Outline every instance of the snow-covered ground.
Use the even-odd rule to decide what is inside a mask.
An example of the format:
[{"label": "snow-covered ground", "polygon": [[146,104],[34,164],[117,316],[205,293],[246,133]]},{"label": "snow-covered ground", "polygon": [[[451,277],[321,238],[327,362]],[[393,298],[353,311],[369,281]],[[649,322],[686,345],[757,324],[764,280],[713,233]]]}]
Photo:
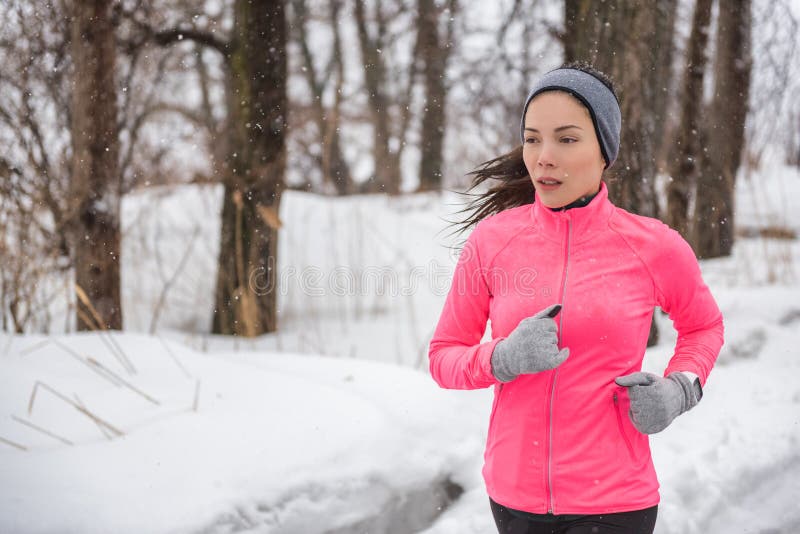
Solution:
[{"label": "snow-covered ground", "polygon": [[[186,186],[168,190],[148,190],[125,200],[123,285],[126,333],[0,337],[0,533],[109,532],[419,533],[490,533],[494,528],[480,472],[491,395],[489,391],[441,391],[427,374],[426,347],[442,305],[455,259],[442,217],[453,211],[454,196],[418,195],[392,199],[378,196],[331,200],[293,192],[282,203],[279,275],[281,333],[252,340],[234,340],[204,335],[210,321],[219,190]],[[796,241],[740,239],[732,257],[702,263],[704,274],[726,317],[726,342],[701,404],[651,440],[662,493],[658,534],[800,532],[800,267],[800,247]],[[779,223],[800,231],[800,174],[777,166],[740,183],[737,201],[739,220],[756,227]],[[666,318],[660,317],[661,343],[647,352],[644,369],[661,372],[676,338]],[[63,303],[54,300],[52,314],[63,313]]]},{"label": "snow-covered ground", "polygon": [[[434,504],[427,513],[407,512],[409,529],[420,528],[436,513],[436,488],[481,450],[481,439],[473,418],[484,415],[486,394],[467,399],[432,387],[424,373],[388,364],[283,353],[200,353],[176,343],[145,335],[121,334],[112,337],[137,372],[129,375],[98,334],[47,338],[5,338],[1,361],[0,402],[5,416],[0,424],[0,435],[28,449],[23,451],[6,444],[0,454],[0,532],[224,532],[250,530],[264,532],[321,532],[358,523],[398,506],[398,497],[426,494]],[[54,437],[25,426],[24,421],[47,429]],[[95,419],[78,410],[73,403],[85,408]],[[115,377],[137,388],[115,382]]]}]

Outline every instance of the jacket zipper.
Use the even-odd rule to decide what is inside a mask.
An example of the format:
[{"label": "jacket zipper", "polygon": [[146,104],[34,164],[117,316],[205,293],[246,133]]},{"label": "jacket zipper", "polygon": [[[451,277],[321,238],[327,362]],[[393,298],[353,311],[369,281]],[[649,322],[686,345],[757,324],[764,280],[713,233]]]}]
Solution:
[{"label": "jacket zipper", "polygon": [[[553,412],[554,396],[557,378],[558,378],[558,368],[556,368],[553,374],[553,378],[550,391],[549,410],[548,433],[547,477],[548,513],[555,514],[554,499],[552,485],[552,474]],[[561,291],[561,305],[564,306],[569,268],[572,223],[571,219],[567,213],[567,230],[565,256],[564,273]],[[563,307],[559,317],[559,344],[561,343],[563,332]]]}]

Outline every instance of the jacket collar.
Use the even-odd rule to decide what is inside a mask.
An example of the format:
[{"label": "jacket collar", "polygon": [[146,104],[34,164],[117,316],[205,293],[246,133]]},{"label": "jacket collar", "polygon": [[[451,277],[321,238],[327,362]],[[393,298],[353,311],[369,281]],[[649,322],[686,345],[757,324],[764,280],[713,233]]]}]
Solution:
[{"label": "jacket collar", "polygon": [[537,193],[531,211],[533,223],[545,236],[558,241],[563,239],[571,222],[572,232],[572,239],[576,242],[590,238],[597,231],[607,226],[607,222],[613,211],[614,207],[608,199],[608,191],[606,183],[602,182],[598,193],[586,206],[573,208],[561,211],[553,211],[542,204]]}]

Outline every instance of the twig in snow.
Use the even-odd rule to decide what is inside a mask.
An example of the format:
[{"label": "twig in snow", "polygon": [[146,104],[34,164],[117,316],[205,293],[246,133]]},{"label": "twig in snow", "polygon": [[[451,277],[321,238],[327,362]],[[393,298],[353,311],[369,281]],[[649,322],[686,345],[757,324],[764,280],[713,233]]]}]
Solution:
[{"label": "twig in snow", "polygon": [[[196,239],[201,234],[199,225],[196,225],[193,231],[190,242],[183,254],[178,266],[170,278],[164,283],[154,310],[149,330],[151,335],[155,334],[161,311],[166,302],[167,294],[174,284],[184,269],[188,261],[193,250]],[[160,266],[161,258],[156,246],[156,255]]]},{"label": "twig in snow", "polygon": [[50,392],[58,398],[72,406],[77,410],[85,415],[97,423],[102,425],[117,435],[121,437],[124,433],[109,423],[105,421],[95,414],[90,411],[84,406],[75,402],[48,385],[40,381],[36,381],[29,401],[28,412],[29,416],[32,412],[33,406],[38,388],[41,387]]},{"label": "twig in snow", "polygon": [[[110,433],[103,425],[98,422],[93,420],[93,422],[98,428],[105,437],[110,440],[113,439],[113,434]],[[80,406],[85,409],[86,407],[82,401],[77,394],[73,394],[76,403]]]},{"label": "twig in snow", "polygon": [[57,340],[53,339],[53,343],[60,348],[72,356],[81,363],[86,366],[94,372],[98,374],[103,378],[111,382],[113,385],[118,386],[122,385],[120,381],[112,374],[108,374],[93,366],[82,356],[66,345]]},{"label": "twig in snow", "polygon": [[66,345],[57,340],[53,340],[54,344],[72,356],[81,363],[103,378],[107,380],[117,387],[124,386],[149,401],[157,405],[161,405],[158,401],[121,377],[90,356],[85,358]]},{"label": "twig in snow", "polygon": [[26,426],[68,445],[74,445],[71,441],[34,424],[31,422],[17,416],[11,414],[11,418],[15,421]]},{"label": "twig in snow", "polygon": [[156,334],[156,335],[168,354],[173,360],[176,364],[181,370],[187,378],[192,378],[192,376],[189,372],[177,357],[171,350],[166,342],[160,335]]},{"label": "twig in snow", "polygon": [[197,380],[196,383],[194,399],[193,406],[193,411],[196,412],[198,411],[199,396],[200,386],[200,380]]},{"label": "twig in snow", "polygon": [[116,379],[124,386],[156,405],[160,405],[160,402],[144,392],[118,375],[93,358],[88,356],[88,363],[106,373]]},{"label": "twig in snow", "polygon": [[12,344],[14,337],[12,336],[8,336],[8,340],[6,344],[5,344],[3,348],[2,355],[4,357],[7,355],[10,348]]},{"label": "twig in snow", "polygon": [[48,338],[43,340],[21,350],[19,354],[22,356],[24,356],[42,348],[52,341],[52,338]]},{"label": "twig in snow", "polygon": [[99,337],[120,362],[123,367],[131,374],[136,374],[135,368],[111,334],[106,328],[99,314],[92,304],[85,292],[79,285],[75,285],[75,292],[79,299],[86,307],[90,311],[92,318],[88,317],[80,308],[77,309],[79,317],[94,331],[99,332]]},{"label": "twig in snow", "polygon": [[93,330],[104,330],[104,325],[103,320],[81,286],[76,284],[75,287],[75,292],[78,298],[86,307],[89,311],[93,320],[89,320],[89,317],[84,315],[82,318],[87,325]]},{"label": "twig in snow", "polygon": [[20,450],[26,451],[29,450],[25,446],[12,441],[4,438],[0,436],[0,442],[5,443]]},{"label": "twig in snow", "polygon": [[101,336],[101,340],[105,340],[107,336],[107,341],[106,345],[116,351],[116,352],[127,367],[128,372],[131,374],[135,374],[137,373],[136,369],[121,347],[117,342],[115,338],[109,330],[104,330],[106,336]]},{"label": "twig in snow", "polygon": [[[92,331],[98,333],[98,337],[120,363],[125,370],[130,374],[135,374],[136,371],[132,364],[125,355],[113,339],[108,331],[98,330],[87,315],[81,310],[77,308],[77,314],[84,322],[92,327]],[[103,334],[104,332],[109,335],[109,339],[106,339]]]}]

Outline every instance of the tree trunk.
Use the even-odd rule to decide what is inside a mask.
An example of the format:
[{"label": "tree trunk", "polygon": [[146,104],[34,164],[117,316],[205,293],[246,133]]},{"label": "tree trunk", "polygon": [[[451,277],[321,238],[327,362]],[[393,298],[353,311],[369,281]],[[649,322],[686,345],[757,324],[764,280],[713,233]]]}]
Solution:
[{"label": "tree trunk", "polygon": [[[382,36],[380,30],[377,39],[370,38],[367,29],[363,0],[356,0],[354,10],[364,72],[364,77],[373,129],[373,155],[375,168],[374,177],[374,184],[371,190],[395,194],[399,193],[401,180],[399,151],[392,150],[390,146],[391,131],[389,124],[392,119],[389,113],[389,102],[385,92],[385,65],[381,56]],[[377,6],[378,18],[381,19],[380,6]]]},{"label": "tree trunk", "polygon": [[72,152],[70,194],[70,225],[74,262],[76,291],[85,293],[89,306],[79,297],[76,307],[78,330],[122,329],[122,314],[120,292],[119,159],[119,143],[117,125],[117,89],[115,83],[115,43],[114,28],[110,19],[112,2],[108,0],[72,1],[72,49],[74,90],[72,98],[71,125]]},{"label": "tree trunk", "polygon": [[667,206],[666,223],[687,239],[690,239],[688,222],[690,197],[697,180],[698,161],[702,154],[702,142],[701,115],[703,108],[703,87],[706,68],[706,53],[712,4],[712,0],[697,0],[693,17],[692,27],[686,53],[686,65],[680,98],[680,117],[669,164],[668,173],[671,179],[667,188]]},{"label": "tree trunk", "polygon": [[212,329],[214,333],[254,336],[275,331],[277,327],[277,261],[278,215],[286,162],[285,134],[287,107],[286,83],[287,77],[286,49],[287,29],[283,4],[279,2],[253,2],[237,0],[235,6],[233,37],[228,58],[229,112],[228,122],[229,154],[226,163],[221,235],[216,294],[216,306]]},{"label": "tree trunk", "polygon": [[352,178],[349,166],[346,161],[341,146],[341,139],[340,132],[342,98],[344,86],[344,55],[339,22],[339,18],[342,6],[342,0],[331,0],[331,20],[333,28],[334,44],[334,62],[336,79],[334,103],[326,123],[325,141],[330,140],[329,147],[324,153],[327,163],[329,178],[333,183],[339,196],[352,192]]},{"label": "tree trunk", "polygon": [[421,154],[419,178],[419,191],[442,190],[443,143],[446,121],[446,97],[445,72],[450,50],[449,35],[440,36],[439,25],[439,11],[432,0],[418,0],[417,48],[420,58],[424,63],[423,75],[425,96],[421,129]]},{"label": "tree trunk", "polygon": [[334,36],[333,52],[331,57],[337,78],[334,104],[331,109],[326,109],[323,103],[323,97],[326,81],[320,81],[314,61],[306,29],[306,22],[308,15],[305,0],[293,0],[292,4],[296,21],[297,37],[304,63],[306,80],[312,93],[312,112],[322,144],[322,153],[319,162],[325,182],[331,184],[338,195],[347,195],[350,191],[352,182],[349,168],[343,156],[339,132],[339,113],[344,74],[343,75],[342,46],[338,20],[341,7],[341,0],[330,1],[331,15],[331,25]]},{"label": "tree trunk", "polygon": [[665,159],[662,155],[669,150],[672,140],[666,133],[670,130],[668,122],[667,111],[671,100],[669,95],[674,94],[673,81],[675,77],[673,70],[673,60],[675,53],[675,32],[678,4],[677,0],[656,0],[655,7],[655,29],[654,42],[658,44],[651,51],[654,63],[651,67],[650,71],[652,78],[650,84],[653,89],[653,114],[656,149],[656,162],[663,163]]},{"label": "tree trunk", "polygon": [[696,207],[693,219],[692,240],[697,255],[702,258],[709,258],[730,255],[734,240],[734,187],[744,145],[745,121],[748,109],[751,63],[750,35],[751,31],[751,0],[735,0],[720,7],[714,73],[714,92],[710,107],[707,136],[708,142],[708,154],[698,179]]},{"label": "tree trunk", "polygon": [[610,198],[618,205],[632,212],[658,218],[658,205],[655,190],[657,148],[664,131],[663,116],[668,92],[662,89],[670,76],[673,29],[676,0],[663,0],[648,5],[632,0],[620,2],[591,2],[587,0],[565,0],[565,35],[563,43],[566,61],[585,60],[612,77],[621,103],[622,121],[620,152],[612,172],[614,179],[609,181]]},{"label": "tree trunk", "polygon": [[569,62],[579,60],[589,61],[601,70],[606,70],[598,63],[598,41],[601,35],[603,23],[610,18],[611,4],[604,2],[599,4],[590,0],[565,0],[564,4],[565,24],[565,31],[562,39],[565,61]]},{"label": "tree trunk", "polygon": [[620,83],[620,95],[622,115],[622,127],[619,157],[614,169],[615,180],[611,182],[610,195],[616,204],[632,212],[653,217],[658,217],[658,207],[655,195],[655,173],[656,143],[652,111],[658,89],[652,86],[649,68],[653,63],[653,49],[657,47],[647,39],[655,33],[655,8],[651,5],[646,6],[636,2],[631,2],[617,8],[622,16],[618,27],[625,28],[629,38],[619,56],[614,58],[612,74]]}]

